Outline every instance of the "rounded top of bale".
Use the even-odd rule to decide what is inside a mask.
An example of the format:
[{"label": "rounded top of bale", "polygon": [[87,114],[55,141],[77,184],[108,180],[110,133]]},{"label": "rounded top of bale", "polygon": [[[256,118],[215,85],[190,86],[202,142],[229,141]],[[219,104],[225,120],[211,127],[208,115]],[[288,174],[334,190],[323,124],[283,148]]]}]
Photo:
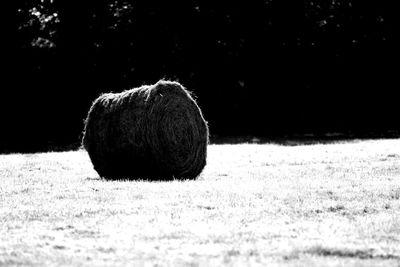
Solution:
[{"label": "rounded top of bale", "polygon": [[199,108],[189,92],[180,83],[171,81],[162,80],[153,85],[148,85],[114,94],[110,93],[101,95],[93,104],[86,122],[83,143],[91,158],[95,168],[102,176],[110,178],[159,179],[186,178],[194,178],[198,176],[206,164],[206,150],[208,142],[208,127]]}]

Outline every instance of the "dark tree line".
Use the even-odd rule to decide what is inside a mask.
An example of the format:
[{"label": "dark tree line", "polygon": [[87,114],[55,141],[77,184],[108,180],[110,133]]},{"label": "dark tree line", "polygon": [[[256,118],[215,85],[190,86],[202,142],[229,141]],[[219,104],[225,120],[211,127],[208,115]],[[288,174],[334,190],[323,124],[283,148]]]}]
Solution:
[{"label": "dark tree line", "polygon": [[102,92],[117,91],[147,83],[153,83],[162,78],[178,80],[195,93],[209,123],[214,135],[247,135],[278,136],[295,133],[354,132],[358,133],[383,132],[400,129],[396,118],[397,106],[395,92],[399,84],[396,78],[398,72],[399,44],[394,1],[328,0],[289,1],[285,0],[219,1],[180,0],[168,1],[89,0],[78,3],[65,0],[42,1],[20,0],[13,3],[12,19],[9,23],[10,36],[7,51],[11,59],[7,64],[6,87],[1,108],[2,124],[0,150],[32,150],[78,143],[84,119],[92,100]]}]

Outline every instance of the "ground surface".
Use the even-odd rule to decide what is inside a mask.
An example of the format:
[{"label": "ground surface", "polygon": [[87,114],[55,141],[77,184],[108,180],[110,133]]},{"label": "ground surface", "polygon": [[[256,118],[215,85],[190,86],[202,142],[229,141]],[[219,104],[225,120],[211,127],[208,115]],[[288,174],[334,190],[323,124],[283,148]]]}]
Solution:
[{"label": "ground surface", "polygon": [[255,145],[210,145],[209,150],[208,165],[197,181],[150,182],[102,181],[93,170],[87,154],[83,151],[56,153],[0,155],[0,266],[206,266],[400,266],[400,139],[395,140],[359,141],[345,143],[303,146]]}]

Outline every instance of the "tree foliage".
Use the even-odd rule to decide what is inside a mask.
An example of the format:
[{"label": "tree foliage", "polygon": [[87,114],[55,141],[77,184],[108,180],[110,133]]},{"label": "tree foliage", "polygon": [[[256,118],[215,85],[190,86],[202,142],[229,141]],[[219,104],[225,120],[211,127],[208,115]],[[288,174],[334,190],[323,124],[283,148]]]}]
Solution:
[{"label": "tree foliage", "polygon": [[[364,130],[394,128],[390,115],[383,121],[382,116],[393,111],[393,83],[397,84],[395,65],[399,59],[398,40],[394,10],[390,1],[303,0],[294,2],[285,0],[221,1],[176,0],[172,1],[93,0],[76,3],[65,0],[43,1],[23,1],[16,2],[14,11],[15,19],[11,27],[14,35],[11,53],[14,59],[10,68],[13,90],[24,96],[21,107],[26,115],[8,121],[16,131],[35,129],[33,136],[45,142],[52,140],[57,143],[76,140],[82,126],[82,120],[91,102],[100,92],[120,90],[145,83],[153,83],[162,78],[177,79],[195,92],[215,134],[278,134],[302,131]],[[387,103],[387,113],[370,109],[377,101]]]}]

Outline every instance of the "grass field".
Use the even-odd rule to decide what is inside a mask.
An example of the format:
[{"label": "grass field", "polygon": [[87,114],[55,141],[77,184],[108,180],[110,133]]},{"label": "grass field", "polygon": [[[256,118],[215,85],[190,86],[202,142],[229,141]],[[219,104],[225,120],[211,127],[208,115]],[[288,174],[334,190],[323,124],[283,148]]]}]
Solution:
[{"label": "grass field", "polygon": [[400,266],[400,139],[355,141],[340,143],[291,146],[245,144],[231,145],[209,145],[208,165],[197,181],[150,182],[140,181],[105,181],[99,178],[93,168],[85,151],[50,153],[0,155],[0,266],[224,266]]}]

